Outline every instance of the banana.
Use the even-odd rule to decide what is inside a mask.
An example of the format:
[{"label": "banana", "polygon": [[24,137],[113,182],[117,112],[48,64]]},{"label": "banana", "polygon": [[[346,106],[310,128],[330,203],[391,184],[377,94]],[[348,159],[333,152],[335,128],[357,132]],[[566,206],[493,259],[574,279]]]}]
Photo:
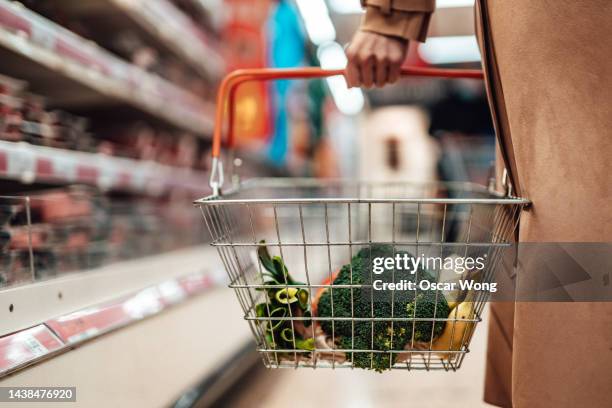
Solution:
[{"label": "banana", "polygon": [[[475,315],[474,308],[475,304],[469,301],[464,301],[451,311],[442,334],[432,343],[432,350],[441,351],[459,351],[464,343],[468,340],[475,326],[475,322],[463,321],[458,319],[474,319]],[[440,358],[447,359],[451,359],[456,353],[439,353]]]}]

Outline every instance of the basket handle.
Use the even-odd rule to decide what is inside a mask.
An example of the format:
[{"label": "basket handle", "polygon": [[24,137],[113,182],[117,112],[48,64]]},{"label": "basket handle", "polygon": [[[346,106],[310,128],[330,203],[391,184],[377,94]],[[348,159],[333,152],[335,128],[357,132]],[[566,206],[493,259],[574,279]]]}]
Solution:
[{"label": "basket handle", "polygon": [[[302,79],[321,78],[345,74],[345,69],[326,70],[315,67],[307,67],[305,68],[277,69],[276,68],[244,69],[236,70],[228,74],[222,81],[217,94],[215,122],[212,144],[212,163],[209,183],[214,195],[218,195],[224,182],[223,167],[220,158],[223,128],[225,123],[225,107],[227,102],[228,115],[227,146],[232,152],[234,145],[234,120],[236,92],[240,84],[250,81],[263,81],[287,79]],[[425,77],[483,79],[484,77],[482,70],[474,69],[446,69],[415,67],[406,67],[401,70],[401,76],[416,76]]]}]

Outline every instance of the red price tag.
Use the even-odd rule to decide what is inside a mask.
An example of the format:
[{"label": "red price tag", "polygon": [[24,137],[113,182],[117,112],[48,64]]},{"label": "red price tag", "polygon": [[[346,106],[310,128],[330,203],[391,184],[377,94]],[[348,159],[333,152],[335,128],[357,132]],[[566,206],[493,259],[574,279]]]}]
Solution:
[{"label": "red price tag", "polygon": [[89,308],[47,321],[46,324],[57,333],[64,342],[69,343],[75,343],[97,335],[101,333],[121,326],[130,322],[130,316],[123,310],[122,303],[117,303]]},{"label": "red price tag", "polygon": [[0,373],[5,372],[11,369],[56,351],[63,347],[62,342],[43,324],[0,338]]}]

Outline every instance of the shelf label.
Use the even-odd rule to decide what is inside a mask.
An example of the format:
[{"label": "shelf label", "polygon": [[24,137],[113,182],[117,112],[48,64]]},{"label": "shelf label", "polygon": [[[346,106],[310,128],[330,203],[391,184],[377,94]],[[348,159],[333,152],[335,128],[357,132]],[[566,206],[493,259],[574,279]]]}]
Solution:
[{"label": "shelf label", "polygon": [[134,296],[124,301],[122,307],[124,312],[134,320],[138,320],[148,316],[153,315],[161,311],[164,307],[160,300],[160,295],[157,288],[148,288],[139,292]]},{"label": "shelf label", "polygon": [[38,158],[36,161],[36,170],[35,172],[37,177],[41,177],[48,178],[54,176],[54,168],[53,164],[51,160],[46,158]]},{"label": "shelf label", "polygon": [[77,165],[76,170],[77,181],[93,184],[96,184],[99,176],[99,170],[95,167],[84,165]]},{"label": "shelf label", "polygon": [[44,324],[37,326],[0,338],[0,374],[21,365],[37,359],[48,354],[56,351],[63,347],[63,345]]},{"label": "shelf label", "polygon": [[180,279],[180,283],[184,290],[191,296],[198,294],[209,288],[213,287],[213,280],[208,275],[200,274],[195,274],[184,278]]},{"label": "shelf label", "polygon": [[164,302],[170,305],[179,303],[186,298],[187,295],[185,291],[179,284],[176,280],[169,280],[158,285],[159,291]]},{"label": "shelf label", "polygon": [[49,327],[54,330],[63,341],[67,343],[72,344],[85,340],[107,331],[123,326],[129,323],[131,319],[123,310],[121,301],[104,305],[87,308],[58,318],[52,319],[46,322]]},{"label": "shelf label", "polygon": [[0,172],[1,172],[6,174],[8,169],[8,161],[6,152],[2,151],[0,151]]}]

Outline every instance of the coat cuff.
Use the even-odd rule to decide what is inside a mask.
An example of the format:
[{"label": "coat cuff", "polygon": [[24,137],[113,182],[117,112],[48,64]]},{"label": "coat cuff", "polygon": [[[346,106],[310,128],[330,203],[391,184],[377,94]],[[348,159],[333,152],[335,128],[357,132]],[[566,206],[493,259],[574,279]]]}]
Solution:
[{"label": "coat cuff", "polygon": [[364,14],[360,28],[362,30],[390,36],[398,37],[410,40],[414,40],[424,42],[427,36],[427,32],[431,17],[432,12],[416,11],[401,11],[393,8],[390,13],[385,13],[380,7],[368,5]]},{"label": "coat cuff", "polygon": [[377,7],[384,13],[388,15],[392,10],[415,12],[418,11],[431,13],[435,11],[435,0],[361,0],[362,7],[372,6]]}]

